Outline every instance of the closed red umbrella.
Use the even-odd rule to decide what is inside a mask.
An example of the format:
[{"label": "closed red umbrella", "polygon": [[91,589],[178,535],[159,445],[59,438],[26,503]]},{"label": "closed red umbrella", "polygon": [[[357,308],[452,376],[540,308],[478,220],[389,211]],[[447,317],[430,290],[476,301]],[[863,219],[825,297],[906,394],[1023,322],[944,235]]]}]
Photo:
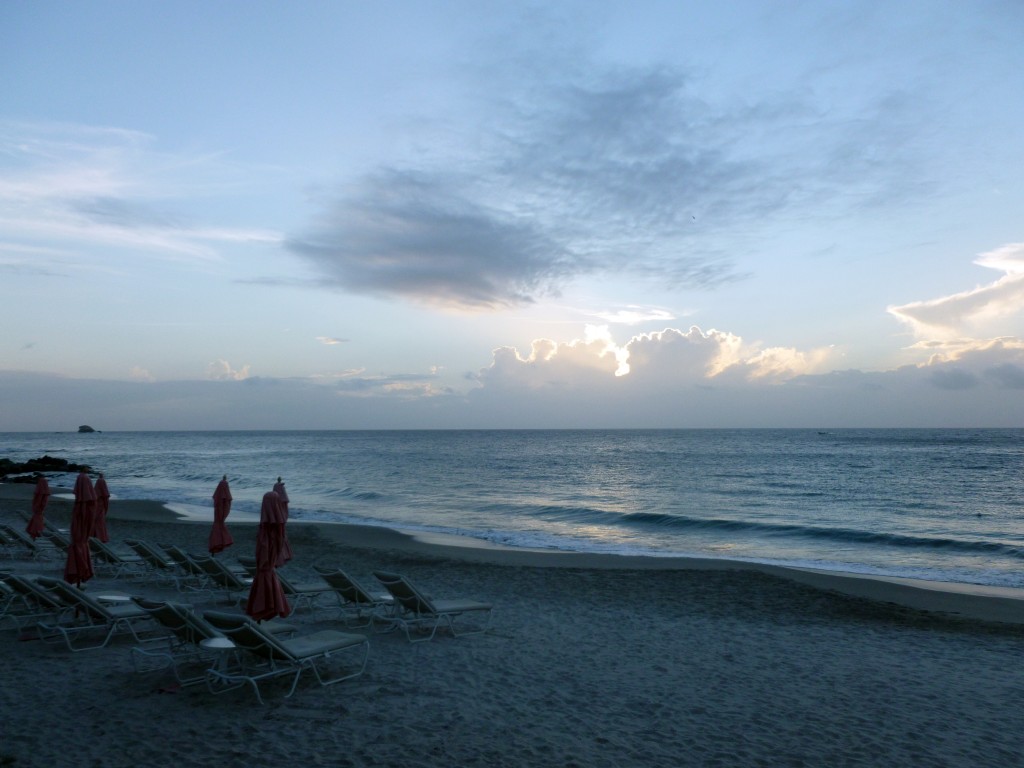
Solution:
[{"label": "closed red umbrella", "polygon": [[48,483],[45,477],[40,476],[37,482],[32,501],[32,515],[25,531],[34,539],[42,534],[45,527],[44,518],[44,514],[50,494]]},{"label": "closed red umbrella", "polygon": [[208,547],[210,554],[217,554],[233,544],[233,539],[226,526],[226,519],[230,512],[232,497],[226,475],[222,479],[218,484],[213,495],[214,517],[214,523],[209,538]]},{"label": "closed red umbrella", "polygon": [[[289,511],[288,506],[290,501],[282,478],[279,476],[272,490],[278,495],[283,513],[283,518],[286,523],[289,518]],[[277,563],[277,567],[281,567],[291,560],[293,556],[286,530],[283,533],[283,540],[280,557]]]},{"label": "closed red umbrella", "polygon": [[276,492],[271,491],[264,494],[261,511],[261,519],[257,535],[256,552],[256,572],[250,591],[246,607],[246,614],[259,621],[276,617],[286,617],[292,612],[276,573],[277,564],[281,556],[281,551],[284,534],[285,520],[279,497]]},{"label": "closed red umbrella", "polygon": [[101,472],[95,486],[96,504],[94,518],[92,536],[105,543],[109,542],[109,536],[106,524],[106,519],[109,508],[110,493],[103,474]]},{"label": "closed red umbrella", "polygon": [[78,476],[74,490],[74,502],[71,523],[71,545],[68,549],[68,556],[64,573],[64,580],[78,585],[92,578],[93,570],[88,540],[92,532],[94,511],[96,502],[95,490],[89,476],[83,471]]}]

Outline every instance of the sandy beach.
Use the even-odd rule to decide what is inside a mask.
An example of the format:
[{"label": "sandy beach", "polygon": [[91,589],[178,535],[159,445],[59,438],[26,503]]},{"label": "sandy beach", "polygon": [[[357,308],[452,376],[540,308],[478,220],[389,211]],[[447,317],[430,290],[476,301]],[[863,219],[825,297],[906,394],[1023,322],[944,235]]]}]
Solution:
[{"label": "sandy beach", "polygon": [[[246,689],[214,696],[202,685],[176,688],[169,673],[138,674],[132,668],[129,638],[115,639],[107,648],[73,654],[5,624],[0,629],[2,659],[0,766],[83,765],[308,766],[1022,766],[1024,607],[1019,591],[930,584],[716,561],[617,557],[462,546],[441,540],[422,541],[385,528],[295,523],[288,526],[295,558],[283,571],[295,581],[313,580],[313,565],[336,566],[371,584],[374,569],[398,570],[438,598],[474,598],[496,606],[488,634],[409,644],[400,632],[371,632],[368,669],[356,679],[323,689],[307,676],[290,699],[284,686],[267,684],[262,707]],[[134,537],[205,553],[210,524],[179,520],[157,501],[113,501],[108,524],[113,545]],[[180,601],[181,594],[152,578],[117,579],[99,575],[87,588]],[[0,520],[23,529],[32,486],[0,485]],[[0,569],[60,577],[63,559],[4,556]],[[344,627],[330,612],[297,611],[289,619],[301,632]],[[252,555],[257,528],[227,520],[236,543],[224,556]],[[67,526],[71,503],[54,497],[47,510],[48,520]],[[196,607],[230,609],[209,601]]]}]

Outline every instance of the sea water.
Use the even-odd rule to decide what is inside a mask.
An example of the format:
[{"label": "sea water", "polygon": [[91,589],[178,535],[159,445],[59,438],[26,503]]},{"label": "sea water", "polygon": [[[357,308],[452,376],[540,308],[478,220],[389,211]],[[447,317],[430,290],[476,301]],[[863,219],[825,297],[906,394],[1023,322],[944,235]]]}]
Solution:
[{"label": "sea water", "polygon": [[[114,497],[158,499],[191,516],[212,520],[212,492],[223,474],[228,476],[234,498],[232,517],[257,517],[262,496],[280,476],[285,479],[293,519],[361,523],[412,531],[453,534],[510,546],[605,553],[713,557],[937,580],[1024,587],[1024,429],[858,430],[763,430],[601,430],[193,432],[0,433],[0,456],[20,461],[46,454],[86,464],[105,475]],[[72,486],[74,476],[56,476],[50,484]]]}]

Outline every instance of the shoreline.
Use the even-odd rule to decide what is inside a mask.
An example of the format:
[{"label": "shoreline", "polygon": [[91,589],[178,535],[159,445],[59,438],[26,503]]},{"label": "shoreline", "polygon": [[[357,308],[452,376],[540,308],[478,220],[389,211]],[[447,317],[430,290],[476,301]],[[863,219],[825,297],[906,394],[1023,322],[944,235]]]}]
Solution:
[{"label": "shoreline", "polygon": [[[1024,625],[1024,589],[953,582],[945,582],[712,558],[680,557],[660,557],[515,548],[466,537],[405,531],[384,526],[295,520],[290,525],[310,529],[333,544],[372,550],[388,550],[411,555],[485,565],[512,567],[598,570],[661,571],[735,571],[771,575],[817,589],[884,604],[891,604],[920,611],[986,622]],[[210,524],[175,512],[164,502],[147,499],[114,499],[108,519],[196,526]],[[32,485],[0,483],[0,502],[6,508],[11,502],[31,500]],[[70,513],[71,499],[58,497],[71,489],[53,488],[48,513],[63,504]],[[255,519],[229,519],[229,527],[255,527]]]}]

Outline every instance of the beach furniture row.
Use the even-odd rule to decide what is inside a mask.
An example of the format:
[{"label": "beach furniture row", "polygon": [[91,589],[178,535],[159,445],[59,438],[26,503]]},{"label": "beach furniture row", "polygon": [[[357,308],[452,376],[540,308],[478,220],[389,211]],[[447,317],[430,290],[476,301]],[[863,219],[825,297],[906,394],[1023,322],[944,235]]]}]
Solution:
[{"label": "beach furniture row", "polygon": [[[261,703],[260,683],[276,678],[291,678],[287,696],[293,694],[303,673],[309,671],[321,686],[332,685],[362,674],[370,651],[367,635],[351,631],[355,627],[371,627],[379,633],[401,629],[410,642],[429,641],[444,627],[454,636],[486,632],[490,625],[492,604],[469,600],[440,600],[427,595],[403,575],[382,571],[374,573],[382,590],[369,589],[339,569],[315,568],[323,583],[304,585],[321,596],[334,596],[344,621],[344,629],[326,629],[301,635],[294,624],[278,619],[258,622],[243,614],[216,609],[201,611],[189,602],[158,600],[139,595],[94,592],[51,577],[0,571],[0,622],[8,621],[20,631],[33,631],[43,641],[61,644],[74,653],[107,647],[116,636],[128,635],[136,644],[131,651],[134,665],[139,672],[170,668],[181,686],[204,681],[213,694],[249,686]],[[218,561],[220,567],[245,586],[245,578]],[[477,620],[462,621],[465,616],[477,616]]]}]

